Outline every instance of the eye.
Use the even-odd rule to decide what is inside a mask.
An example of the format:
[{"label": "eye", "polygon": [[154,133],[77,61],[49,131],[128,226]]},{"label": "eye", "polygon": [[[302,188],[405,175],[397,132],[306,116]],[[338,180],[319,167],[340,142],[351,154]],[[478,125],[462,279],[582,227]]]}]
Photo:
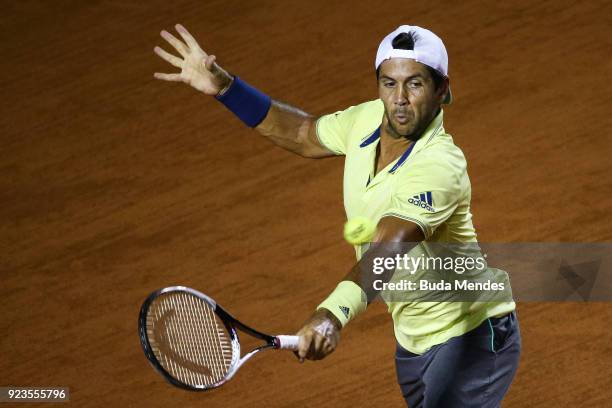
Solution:
[{"label": "eye", "polygon": [[395,82],[391,81],[385,81],[387,82],[383,82],[383,86],[388,87],[386,88],[390,88],[394,86],[395,84]]},{"label": "eye", "polygon": [[421,82],[419,81],[411,81],[409,84],[410,87],[413,88],[418,88],[422,86]]}]

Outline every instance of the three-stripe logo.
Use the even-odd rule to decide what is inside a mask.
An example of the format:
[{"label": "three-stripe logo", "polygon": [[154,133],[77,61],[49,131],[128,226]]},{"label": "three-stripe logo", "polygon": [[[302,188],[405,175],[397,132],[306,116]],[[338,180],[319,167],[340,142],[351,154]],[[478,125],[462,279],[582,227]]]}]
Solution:
[{"label": "three-stripe logo", "polygon": [[422,192],[408,199],[409,203],[417,206],[427,210],[427,211],[434,212],[436,211],[433,207],[433,199],[431,190],[426,192]]}]

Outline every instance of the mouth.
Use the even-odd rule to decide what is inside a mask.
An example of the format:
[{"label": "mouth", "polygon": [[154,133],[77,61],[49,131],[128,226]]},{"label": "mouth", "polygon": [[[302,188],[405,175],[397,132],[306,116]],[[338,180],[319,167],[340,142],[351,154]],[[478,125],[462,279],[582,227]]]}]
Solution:
[{"label": "mouth", "polygon": [[409,114],[408,116],[407,112],[395,112],[394,115],[395,120],[400,124],[403,125],[407,124],[409,121]]}]

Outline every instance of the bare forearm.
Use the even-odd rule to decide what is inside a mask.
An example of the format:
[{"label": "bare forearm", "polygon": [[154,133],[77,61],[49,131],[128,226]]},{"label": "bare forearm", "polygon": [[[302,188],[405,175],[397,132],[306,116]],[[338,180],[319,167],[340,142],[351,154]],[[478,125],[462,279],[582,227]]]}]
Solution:
[{"label": "bare forearm", "polygon": [[408,252],[417,244],[413,242],[409,243],[393,242],[381,242],[373,244],[357,263],[353,266],[343,280],[355,282],[363,291],[366,295],[368,305],[375,299],[379,292],[375,287],[374,282],[378,280],[386,283],[392,279],[395,269],[393,268],[383,268],[383,272],[375,274],[374,260],[378,258],[381,259],[394,258],[398,255]]},{"label": "bare forearm", "polygon": [[[229,94],[235,86],[234,94],[241,94],[239,107],[231,103],[224,102],[229,109],[242,119],[249,118],[244,122],[255,128],[258,132],[278,146],[304,157],[314,158],[332,156],[331,152],[321,145],[316,134],[316,118],[300,109],[285,103],[273,100],[268,96],[253,88],[241,81],[241,84],[235,85],[236,77],[230,77],[229,81],[224,79],[224,85],[218,96],[219,100],[228,99],[225,92]],[[252,107],[256,107],[255,112],[259,111],[262,116],[254,125],[250,124],[252,118],[251,111]],[[245,101],[244,95],[258,95],[255,99]],[[248,87],[248,92],[243,91]]]},{"label": "bare forearm", "polygon": [[281,102],[273,101],[267,116],[262,123],[257,126],[256,130],[265,137],[277,145],[300,155],[307,156],[307,150],[308,134],[315,122],[315,118],[311,115],[297,108]]},{"label": "bare forearm", "polygon": [[334,154],[321,145],[316,135],[316,118],[312,115],[290,105],[274,100],[270,109],[264,121],[256,127],[257,131],[277,145],[304,157],[317,158],[332,156]]},{"label": "bare forearm", "polygon": [[391,279],[394,272],[394,268],[389,269],[385,268],[383,273],[377,274],[373,274],[374,269],[373,265],[376,258],[392,258],[409,252],[419,242],[425,238],[421,230],[416,224],[393,217],[384,217],[379,222],[373,242],[357,263],[353,267],[345,277],[344,280],[353,281],[366,293],[369,304],[379,292],[374,289],[374,280],[381,280],[386,283]]}]

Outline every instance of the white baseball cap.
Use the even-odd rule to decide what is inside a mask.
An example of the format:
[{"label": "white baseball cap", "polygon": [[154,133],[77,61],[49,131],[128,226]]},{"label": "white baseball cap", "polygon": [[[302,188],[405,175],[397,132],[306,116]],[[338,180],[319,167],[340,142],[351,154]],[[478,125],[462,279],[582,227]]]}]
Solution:
[{"label": "white baseball cap", "polygon": [[[392,58],[407,58],[412,59],[434,69],[442,75],[448,78],[448,55],[445,47],[441,39],[434,33],[426,29],[416,26],[402,25],[385,37],[381,42],[378,48],[375,61],[375,69],[378,69],[385,60]],[[392,46],[393,39],[402,33],[406,33],[410,35],[414,42],[414,46],[412,50],[396,49]],[[450,87],[443,102],[447,104],[453,102]]]}]

